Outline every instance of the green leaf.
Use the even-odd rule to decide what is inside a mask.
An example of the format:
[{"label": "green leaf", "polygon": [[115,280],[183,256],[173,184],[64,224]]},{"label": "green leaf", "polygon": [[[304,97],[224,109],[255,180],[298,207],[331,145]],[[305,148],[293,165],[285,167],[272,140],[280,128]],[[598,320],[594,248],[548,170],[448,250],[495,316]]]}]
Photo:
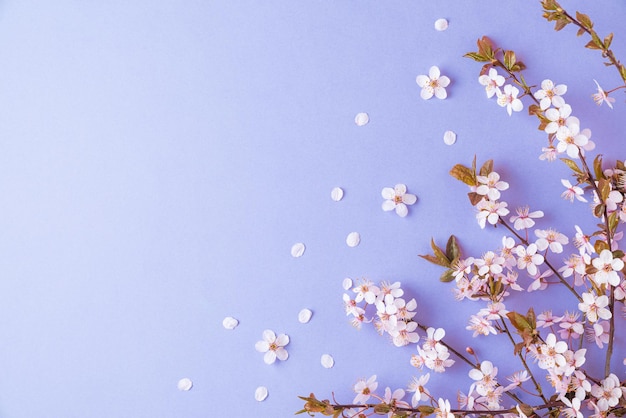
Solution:
[{"label": "green leaf", "polygon": [[594,40],[590,40],[585,46],[585,48],[596,50],[602,50],[602,47],[597,44]]},{"label": "green leaf", "polygon": [[555,31],[559,31],[561,30],[569,24],[571,23],[568,18],[562,17],[557,17],[556,20],[555,27]]},{"label": "green leaf", "polygon": [[474,52],[469,52],[465,54],[464,53],[463,57],[470,58],[478,62],[488,62],[492,61],[488,58],[478,53]]},{"label": "green leaf", "polygon": [[446,247],[446,255],[448,259],[452,261],[457,260],[460,258],[460,253],[456,238],[454,235],[451,235],[448,240]]},{"label": "green leaf", "polygon": [[601,201],[604,202],[607,200],[611,191],[611,184],[609,180],[602,178],[598,180],[598,187]]},{"label": "green leaf", "polygon": [[582,174],[584,173],[582,169],[578,167],[577,163],[573,160],[565,158],[561,158],[561,162],[562,161],[573,171],[578,174]]},{"label": "green leaf", "polygon": [[610,46],[612,42],[613,38],[613,33],[608,33],[610,34],[606,36],[604,40],[604,45],[605,49],[609,49]]},{"label": "green leaf", "polygon": [[533,308],[531,307],[530,307],[527,313],[526,318],[528,322],[533,330],[536,329],[536,316]]},{"label": "green leaf", "polygon": [[616,230],[620,220],[619,216],[618,211],[615,211],[610,214],[608,218],[608,223],[609,229],[613,234]]},{"label": "green leaf", "polygon": [[603,204],[598,204],[594,209],[594,215],[599,218],[603,216],[605,208],[605,205]]},{"label": "green leaf", "polygon": [[514,65],[516,61],[516,57],[514,51],[509,50],[504,52],[504,63],[505,67],[509,70],[511,70]]},{"label": "green leaf", "polygon": [[422,417],[425,417],[434,413],[435,412],[435,408],[425,405],[421,405],[417,407],[417,409],[420,413]]},{"label": "green leaf", "polygon": [[512,324],[520,333],[526,330],[532,331],[532,327],[525,316],[513,311],[507,313],[507,316]]},{"label": "green leaf", "polygon": [[443,282],[450,282],[454,280],[455,279],[454,275],[455,271],[451,269],[447,270],[440,276],[440,281]]},{"label": "green leaf", "polygon": [[451,267],[451,261],[446,255],[443,250],[436,245],[434,241],[435,240],[431,238],[431,247],[433,250],[435,257],[442,263],[446,263],[445,266],[449,268]]},{"label": "green leaf", "polygon": [[597,179],[601,179],[605,178],[602,167],[602,154],[598,154],[594,159],[593,163],[594,171],[595,175]]},{"label": "green leaf", "polygon": [[592,29],[593,27],[593,23],[589,17],[588,15],[581,13],[577,11],[576,14],[576,18],[582,26],[588,29]]},{"label": "green leaf", "polygon": [[448,267],[450,266],[445,263],[442,263],[438,258],[432,255],[427,255],[417,255],[420,257],[434,264],[444,267]]}]

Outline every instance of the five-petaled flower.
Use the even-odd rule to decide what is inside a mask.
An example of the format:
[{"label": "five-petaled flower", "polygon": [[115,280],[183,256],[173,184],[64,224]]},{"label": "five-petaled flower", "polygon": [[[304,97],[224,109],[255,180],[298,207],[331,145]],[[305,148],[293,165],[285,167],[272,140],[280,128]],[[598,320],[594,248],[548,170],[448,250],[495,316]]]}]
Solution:
[{"label": "five-petaled flower", "polygon": [[382,205],[382,209],[385,211],[390,211],[395,209],[395,212],[401,217],[406,217],[408,213],[408,209],[407,205],[413,205],[417,200],[416,195],[408,193],[406,185],[402,184],[397,184],[394,188],[386,187],[382,189],[381,195],[385,200]]},{"label": "five-petaled flower", "polygon": [[506,107],[507,112],[510,116],[513,111],[520,112],[523,108],[523,104],[519,98],[517,97],[519,93],[519,89],[512,85],[508,84],[504,86],[503,91],[496,91],[498,104],[502,107]]},{"label": "five-petaled flower", "polygon": [[446,88],[450,83],[450,79],[446,76],[442,76],[438,67],[436,66],[432,66],[429,71],[429,75],[420,75],[416,77],[416,83],[422,88],[420,96],[425,100],[427,100],[433,97],[433,95],[439,99],[446,99],[447,95]]},{"label": "five-petaled flower", "polygon": [[541,110],[545,110],[551,105],[558,108],[564,105],[565,103],[564,99],[561,96],[567,92],[567,86],[562,84],[556,86],[551,80],[547,79],[541,83],[541,89],[534,93],[533,95],[536,99],[540,101],[540,106]]},{"label": "five-petaled flower", "polygon": [[620,283],[620,278],[617,272],[622,270],[624,267],[624,262],[619,258],[614,258],[613,254],[609,249],[605,249],[600,252],[599,257],[592,260],[592,264],[597,270],[593,277],[594,281],[599,285],[605,284],[607,283],[613,286],[618,286]]},{"label": "five-petaled flower", "polygon": [[484,74],[480,76],[478,80],[480,84],[485,86],[486,93],[488,98],[493,97],[504,83],[505,79],[501,74],[500,76],[495,68],[490,68],[488,74]]},{"label": "five-petaled flower", "polygon": [[264,358],[264,362],[267,364],[273,364],[278,359],[282,361],[287,360],[288,356],[288,353],[284,347],[289,344],[289,337],[284,334],[279,334],[278,336],[271,330],[265,330],[263,333],[263,340],[259,341],[255,344],[255,349],[259,352],[265,353]]},{"label": "five-petaled flower", "polygon": [[376,382],[377,375],[373,375],[367,379],[359,379],[354,386],[354,390],[357,394],[354,399],[352,403],[358,404],[362,404],[368,401],[370,397],[376,390],[378,386],[378,382]]}]

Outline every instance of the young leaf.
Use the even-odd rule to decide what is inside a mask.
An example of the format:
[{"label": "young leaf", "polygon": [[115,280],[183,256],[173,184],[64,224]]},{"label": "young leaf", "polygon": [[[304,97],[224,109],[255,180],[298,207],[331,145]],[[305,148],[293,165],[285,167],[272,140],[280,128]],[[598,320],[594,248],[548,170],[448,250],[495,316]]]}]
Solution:
[{"label": "young leaf", "polygon": [[594,172],[597,179],[601,179],[605,178],[602,167],[602,154],[598,154],[594,159],[593,164],[594,168]]},{"label": "young leaf", "polygon": [[493,170],[493,160],[490,159],[485,162],[481,168],[479,174],[482,176],[488,176]]},{"label": "young leaf", "polygon": [[435,244],[434,239],[431,238],[431,247],[433,250],[435,256],[440,262],[445,264],[446,267],[451,267],[451,261],[446,255],[441,248],[440,248]]},{"label": "young leaf", "polygon": [[440,281],[443,282],[450,282],[454,280],[455,279],[454,275],[455,271],[451,269],[447,269],[440,277]]},{"label": "young leaf", "polygon": [[491,60],[478,53],[474,52],[469,52],[463,55],[463,56],[467,58],[470,58],[478,62],[490,62]]},{"label": "young leaf", "polygon": [[570,159],[565,158],[561,158],[561,162],[562,161],[573,171],[578,174],[583,174],[583,173],[582,169],[579,168],[576,162]]},{"label": "young leaf", "polygon": [[474,186],[477,184],[476,181],[475,176],[473,171],[466,167],[461,164],[456,164],[450,171],[450,175],[458,180],[459,180],[470,186]]},{"label": "young leaf", "polygon": [[445,263],[441,262],[438,258],[432,255],[427,254],[425,255],[417,255],[420,257],[434,264],[444,267],[450,267]]},{"label": "young leaf", "polygon": [[515,64],[516,61],[516,57],[514,51],[509,50],[504,52],[504,63],[505,67],[509,70],[511,70]]},{"label": "young leaf", "polygon": [[512,324],[520,333],[526,330],[532,330],[531,326],[525,316],[513,311],[506,314]]},{"label": "young leaf", "polygon": [[612,42],[613,38],[613,33],[608,33],[610,34],[606,36],[604,40],[604,45],[605,49],[608,49],[610,46]]},{"label": "young leaf", "polygon": [[582,26],[588,29],[594,28],[593,27],[593,23],[589,17],[588,15],[581,13],[577,11],[576,14],[576,18]]},{"label": "young leaf", "polygon": [[448,240],[446,247],[446,255],[448,259],[452,261],[457,260],[460,258],[460,252],[456,239],[455,235],[451,235]]}]

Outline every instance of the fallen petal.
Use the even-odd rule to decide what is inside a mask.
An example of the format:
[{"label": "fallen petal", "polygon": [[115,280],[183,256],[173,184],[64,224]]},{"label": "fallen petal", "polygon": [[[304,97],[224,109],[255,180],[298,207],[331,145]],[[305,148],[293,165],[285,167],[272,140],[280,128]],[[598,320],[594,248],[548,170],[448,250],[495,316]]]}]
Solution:
[{"label": "fallen petal", "polygon": [[238,326],[239,322],[238,320],[230,316],[225,318],[224,319],[222,323],[225,329],[232,330]]},{"label": "fallen petal", "polygon": [[340,201],[343,197],[344,192],[343,191],[340,187],[336,187],[332,189],[331,194],[331,199],[334,201]]},{"label": "fallen petal", "polygon": [[355,247],[359,245],[360,241],[360,234],[357,232],[353,232],[349,233],[346,239],[346,242],[349,247]]},{"label": "fallen petal", "polygon": [[312,316],[312,311],[308,309],[304,308],[306,309],[303,309],[299,312],[298,317],[299,322],[304,324],[309,322]]},{"label": "fallen petal", "polygon": [[359,113],[355,116],[355,124],[358,126],[363,126],[369,123],[369,116],[367,113],[363,112]]},{"label": "fallen petal", "polygon": [[302,243],[297,243],[292,246],[291,251],[291,255],[296,258],[301,257],[304,253],[306,248],[304,244]]},{"label": "fallen petal", "polygon": [[181,391],[188,391],[192,388],[193,384],[192,381],[188,378],[183,378],[179,380],[177,384],[177,388]]},{"label": "fallen petal", "polygon": [[332,368],[334,365],[334,360],[332,356],[328,354],[323,354],[321,357],[321,363],[324,368]]},{"label": "fallen petal", "polygon": [[261,402],[265,400],[268,396],[268,389],[264,386],[260,386],[256,388],[255,393],[255,397],[256,401]]}]

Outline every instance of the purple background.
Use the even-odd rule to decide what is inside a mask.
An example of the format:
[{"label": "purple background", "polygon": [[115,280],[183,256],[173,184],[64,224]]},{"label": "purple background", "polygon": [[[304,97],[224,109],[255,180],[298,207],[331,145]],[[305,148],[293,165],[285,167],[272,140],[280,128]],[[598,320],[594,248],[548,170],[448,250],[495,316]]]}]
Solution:
[{"label": "purple background", "polygon": [[[0,417],[289,417],[302,406],[296,395],[316,394],[349,402],[356,379],[377,373],[381,386],[404,387],[418,371],[408,364],[415,347],[396,348],[369,327],[357,332],[348,323],[342,307],[342,280],[346,277],[402,282],[409,296],[417,298],[420,322],[447,328],[450,343],[474,344],[482,358],[508,361],[511,350],[502,336],[497,351],[472,338],[465,323],[483,304],[455,303],[449,285],[438,282],[441,270],[416,256],[428,252],[431,236],[442,245],[450,234],[457,234],[467,256],[499,247],[503,230],[479,229],[463,185],[446,174],[454,164],[495,158],[495,167],[512,187],[503,197],[512,209],[526,204],[547,214],[538,227],[552,226],[571,237],[576,223],[588,229],[596,223],[585,205],[562,201],[560,179],[569,177],[565,165],[537,160],[546,139],[525,111],[509,117],[477,82],[480,65],[462,57],[483,34],[516,53],[529,67],[525,78],[534,85],[546,78],[569,85],[566,99],[609,161],[624,157],[624,98],[619,92],[615,111],[593,104],[594,78],[608,89],[620,84],[616,70],[604,67],[598,53],[582,48],[587,40],[570,27],[558,33],[542,17],[538,1],[250,1],[5,1],[0,6]],[[562,1],[566,9],[587,11],[601,34],[622,29],[626,3]],[[289,361],[267,366],[253,346],[265,328],[290,335]],[[404,182],[419,199],[405,219],[382,211],[380,189]],[[422,100],[414,78],[436,64],[452,80],[446,100]],[[431,393],[451,397],[470,386],[465,365],[447,375],[431,375]],[[551,305],[559,291],[533,298],[537,311]],[[619,57],[626,57],[625,32],[617,33],[613,47]],[[315,312],[310,324],[299,324],[296,314],[305,306]],[[357,248],[346,247],[345,236],[357,230],[363,239]],[[254,389],[263,384],[271,393],[264,403],[254,401]],[[296,241],[307,244],[303,258],[292,258],[289,250]],[[235,316],[241,324],[231,332],[221,326],[223,317]],[[449,147],[441,140],[446,129],[458,133],[458,143]],[[319,359],[325,352],[335,357],[335,368],[322,369]],[[355,126],[354,115],[367,111],[372,121],[364,127]],[[195,383],[190,392],[180,392],[175,385],[184,376]],[[332,202],[329,192],[337,185],[346,190],[343,201]],[[435,32],[434,21],[442,17],[450,20],[448,31]],[[501,381],[510,369],[502,362]],[[562,307],[576,308],[565,298]]]}]

